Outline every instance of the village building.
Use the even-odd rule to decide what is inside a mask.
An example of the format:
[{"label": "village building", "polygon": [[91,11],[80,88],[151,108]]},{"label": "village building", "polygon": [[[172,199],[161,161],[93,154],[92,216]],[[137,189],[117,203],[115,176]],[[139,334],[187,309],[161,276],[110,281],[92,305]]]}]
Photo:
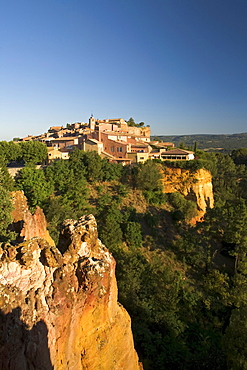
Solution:
[{"label": "village building", "polygon": [[149,159],[150,159],[149,155],[151,155],[147,152],[138,152],[134,153],[128,153],[128,157],[131,161],[132,164],[143,163],[147,161]]},{"label": "village building", "polygon": [[35,136],[31,135],[27,135],[29,136],[20,139],[20,141],[26,142],[27,141],[31,141],[35,140]]},{"label": "village building", "polygon": [[150,126],[145,127],[143,123],[135,126],[129,126],[127,122],[122,118],[98,120],[91,116],[88,123],[79,122],[68,124],[65,126],[53,126],[49,128],[48,132],[39,136],[29,136],[21,141],[38,140],[46,144],[48,151],[48,157],[47,162],[49,163],[54,160],[61,159],[68,159],[71,151],[75,148],[85,151],[96,151],[102,158],[106,158],[112,162],[126,164],[144,163],[147,159],[172,160],[194,160],[194,152],[179,149],[175,149],[173,143],[168,142],[150,141]]},{"label": "village building", "polygon": [[79,141],[81,149],[82,150],[87,152],[88,151],[95,151],[100,155],[104,152],[104,148],[103,143],[95,139],[86,139],[80,136]]},{"label": "village building", "polygon": [[52,137],[44,138],[39,141],[41,141],[45,143],[47,147],[60,148],[58,149],[68,148],[72,148],[78,146],[78,145],[79,140],[77,136],[74,137],[70,136],[66,136],[64,137],[58,137],[60,138]]},{"label": "village building", "polygon": [[169,150],[160,154],[160,159],[165,160],[194,160],[194,152],[181,149],[172,149],[174,150]]}]

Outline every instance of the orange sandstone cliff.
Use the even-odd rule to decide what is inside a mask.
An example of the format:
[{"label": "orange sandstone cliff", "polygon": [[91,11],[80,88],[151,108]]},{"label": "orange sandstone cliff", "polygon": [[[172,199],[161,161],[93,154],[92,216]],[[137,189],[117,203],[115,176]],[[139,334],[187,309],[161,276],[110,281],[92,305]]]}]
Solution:
[{"label": "orange sandstone cliff", "polygon": [[49,244],[54,245],[53,239],[51,238],[47,229],[47,224],[44,213],[41,208],[37,207],[34,214],[32,215],[28,208],[27,201],[23,191],[13,191],[12,194],[12,200],[13,208],[12,215],[13,223],[11,228],[18,234],[17,240],[20,241],[27,240],[37,236],[43,238],[48,241]]},{"label": "orange sandstone cliff", "polygon": [[188,199],[195,201],[197,204],[198,211],[198,215],[197,220],[203,218],[207,208],[213,208],[214,204],[213,188],[212,183],[212,176],[209,171],[204,169],[200,169],[195,172],[187,169],[175,168],[166,168],[163,172],[163,179],[164,191],[167,193],[178,192],[185,196]]},{"label": "orange sandstone cliff", "polygon": [[[134,348],[130,319],[126,311],[117,301],[117,287],[115,275],[115,262],[112,256],[98,238],[96,222],[93,215],[81,217],[78,221],[72,220],[67,220],[63,223],[59,243],[56,247],[46,239],[38,236],[25,240],[16,246],[2,245],[0,249],[0,356],[0,369],[13,370],[42,369],[69,370],[138,370],[142,368]],[[25,235],[31,233],[26,223]],[[23,204],[22,211],[27,210]]]}]

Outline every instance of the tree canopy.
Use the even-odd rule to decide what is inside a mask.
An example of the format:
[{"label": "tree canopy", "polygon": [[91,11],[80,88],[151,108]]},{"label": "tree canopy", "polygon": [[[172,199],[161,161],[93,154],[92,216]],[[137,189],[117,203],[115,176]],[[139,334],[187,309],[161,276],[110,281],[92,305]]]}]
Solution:
[{"label": "tree canopy", "polygon": [[141,127],[145,126],[145,123],[143,121],[139,123],[136,123],[135,121],[131,116],[127,122],[128,126],[135,127]]}]

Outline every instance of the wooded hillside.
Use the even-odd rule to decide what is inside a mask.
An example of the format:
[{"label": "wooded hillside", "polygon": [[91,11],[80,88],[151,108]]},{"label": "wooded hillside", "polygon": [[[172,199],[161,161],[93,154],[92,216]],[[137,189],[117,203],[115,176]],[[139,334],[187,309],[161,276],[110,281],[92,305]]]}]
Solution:
[{"label": "wooded hillside", "polygon": [[229,134],[222,135],[224,134],[214,135],[206,134],[184,135],[178,135],[180,136],[173,135],[165,136],[167,135],[152,136],[152,140],[158,139],[165,142],[170,142],[174,143],[176,147],[179,147],[182,142],[186,147],[194,148],[195,141],[199,149],[204,150],[229,152],[235,149],[244,148],[242,147],[247,147],[247,133],[240,133],[238,134]]},{"label": "wooded hillside", "polygon": [[[33,211],[37,205],[44,209],[49,225],[49,231],[56,242],[58,235],[59,225],[66,218],[78,218],[84,214],[93,213],[97,220],[100,238],[113,254],[117,262],[117,275],[119,291],[119,299],[131,316],[136,348],[145,370],[176,369],[247,369],[246,325],[247,285],[247,171],[244,164],[235,164],[231,156],[220,153],[199,153],[202,159],[188,162],[150,162],[132,167],[109,163],[93,152],[83,152],[75,149],[68,161],[60,160],[43,169],[37,169],[31,164],[24,167],[13,182],[9,176],[3,162],[1,166],[1,189],[4,202],[1,207],[1,241],[5,243],[14,243],[14,235],[5,231],[7,221],[10,222],[11,207],[9,200],[8,191],[14,188],[23,190]],[[204,166],[212,172],[215,201],[215,207],[207,211],[203,222],[191,225],[189,221],[197,212],[196,203],[177,193],[165,194],[161,180],[161,170],[167,166],[181,166],[193,172]]]}]

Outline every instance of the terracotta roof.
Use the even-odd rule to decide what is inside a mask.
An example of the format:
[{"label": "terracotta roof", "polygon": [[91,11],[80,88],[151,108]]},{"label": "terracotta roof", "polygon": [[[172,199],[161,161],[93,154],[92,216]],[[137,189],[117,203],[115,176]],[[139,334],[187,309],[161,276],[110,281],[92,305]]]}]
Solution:
[{"label": "terracotta roof", "polygon": [[149,146],[149,144],[147,143],[142,142],[142,143],[141,143],[136,142],[132,144],[131,142],[131,146],[136,147],[145,147],[145,148]]},{"label": "terracotta roof", "polygon": [[127,138],[127,142],[131,144],[136,144],[139,142],[135,140],[136,139],[131,138]]},{"label": "terracotta roof", "polygon": [[123,141],[109,139],[107,140],[114,142],[112,143],[116,143],[127,146],[129,144],[127,142]]},{"label": "terracotta roof", "polygon": [[104,151],[102,151],[100,155],[103,155],[112,159],[116,159],[116,157]]},{"label": "terracotta roof", "polygon": [[54,138],[53,141],[71,141],[75,139],[78,139],[78,136],[71,136],[69,137],[65,136],[67,137]]},{"label": "terracotta roof", "polygon": [[165,152],[165,154],[170,155],[174,154],[175,155],[183,155],[190,154],[194,154],[194,152],[193,151],[189,151],[181,149],[178,148],[178,149],[169,150]]},{"label": "terracotta roof", "polygon": [[119,131],[113,130],[114,131],[105,129],[102,131],[101,132],[101,133],[111,135],[127,136],[131,136],[130,135],[127,131],[117,130]]},{"label": "terracotta roof", "polygon": [[58,131],[63,129],[63,126],[52,126],[52,128],[51,126],[49,130],[51,130]]}]

